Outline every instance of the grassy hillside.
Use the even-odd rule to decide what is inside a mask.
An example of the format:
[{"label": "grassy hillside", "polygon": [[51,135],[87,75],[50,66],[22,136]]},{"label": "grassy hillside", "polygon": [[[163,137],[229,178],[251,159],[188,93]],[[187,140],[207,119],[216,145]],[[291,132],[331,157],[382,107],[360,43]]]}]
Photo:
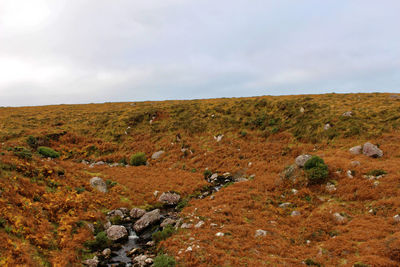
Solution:
[{"label": "grassy hillside", "polygon": [[[161,250],[173,256],[181,266],[300,266],[304,264],[319,266],[398,266],[400,262],[400,225],[392,218],[400,212],[400,132],[400,97],[387,94],[327,94],[313,95],[153,102],[117,103],[10,108],[0,108],[0,243],[0,265],[20,266],[80,266],[83,259],[94,257],[93,253],[84,246],[85,241],[94,238],[86,224],[102,225],[105,221],[105,213],[114,208],[152,207],[158,203],[153,191],[165,192],[171,190],[178,192],[185,198],[207,185],[203,173],[206,169],[219,174],[227,172],[248,177],[255,174],[254,179],[224,187],[211,198],[189,200],[181,215],[185,221],[195,224],[202,219],[206,223],[202,228],[180,229],[172,236],[158,245]],[[320,156],[328,166],[329,176],[322,184],[306,185],[306,174],[299,170],[297,180],[282,178],[282,172],[302,153]],[[377,145],[384,153],[383,157],[377,158],[351,154],[348,149],[368,141]],[[146,166],[109,167],[113,163],[127,164],[135,152],[145,152],[150,163]],[[109,186],[108,194],[98,192],[89,185],[89,179],[96,176],[103,178]],[[364,177],[374,170],[382,170],[387,174],[377,179]],[[167,152],[159,160],[150,159],[152,153],[160,150]],[[39,147],[47,147],[59,153],[50,158]],[[254,237],[257,229],[265,230],[267,235]],[[89,163],[103,161],[108,164],[90,166]],[[224,135],[220,142],[215,141],[217,135]],[[338,220],[334,213],[339,213],[343,220]],[[350,110],[353,116],[343,116]],[[294,211],[299,212],[299,216],[291,216]],[[225,235],[215,236],[219,231]],[[190,245],[192,252],[186,251]]]}]

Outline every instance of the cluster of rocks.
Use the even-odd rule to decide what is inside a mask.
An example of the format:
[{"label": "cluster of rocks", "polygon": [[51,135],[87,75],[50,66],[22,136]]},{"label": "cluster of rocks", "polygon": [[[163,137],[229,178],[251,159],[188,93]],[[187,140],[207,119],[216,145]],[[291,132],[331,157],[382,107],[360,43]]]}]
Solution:
[{"label": "cluster of rocks", "polygon": [[110,167],[116,167],[120,166],[124,167],[126,165],[122,163],[108,163],[103,161],[91,162],[84,160],[82,160],[81,163],[87,165],[89,165],[89,168],[94,168],[96,166],[102,166],[106,165]]},{"label": "cluster of rocks", "polygon": [[[98,252],[95,258],[84,261],[84,264],[91,267],[107,265],[112,266],[126,266],[123,264],[132,264],[132,266],[151,266],[155,255],[155,243],[152,239],[152,233],[159,231],[169,225],[178,228],[183,221],[178,217],[178,213],[170,210],[173,206],[177,205],[180,200],[180,195],[174,192],[163,192],[157,200],[164,205],[164,209],[156,209],[149,211],[139,208],[134,208],[130,209],[123,207],[109,211],[106,216],[107,221],[103,226],[107,237],[112,243],[109,248]],[[120,260],[124,258],[126,262]]]},{"label": "cluster of rocks", "polygon": [[355,155],[362,154],[366,155],[367,156],[375,158],[382,157],[384,152],[375,145],[369,142],[368,142],[361,146],[362,145],[360,145],[353,147],[349,149],[350,153]]}]

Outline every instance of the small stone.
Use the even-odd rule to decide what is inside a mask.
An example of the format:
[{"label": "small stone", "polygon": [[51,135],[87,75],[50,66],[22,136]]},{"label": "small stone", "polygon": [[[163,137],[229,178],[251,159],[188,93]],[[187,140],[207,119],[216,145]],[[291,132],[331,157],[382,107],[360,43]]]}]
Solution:
[{"label": "small stone", "polygon": [[393,217],[394,221],[397,223],[399,223],[400,221],[400,215],[398,214],[394,216]]},{"label": "small stone", "polygon": [[102,254],[105,258],[109,258],[111,255],[111,249],[107,248],[103,250],[102,253]]},{"label": "small stone", "polygon": [[302,106],[300,109],[300,113],[304,113],[305,110]]},{"label": "small stone", "polygon": [[268,232],[264,230],[260,229],[259,229],[255,231],[255,237],[264,236],[266,236]]},{"label": "small stone", "polygon": [[214,139],[218,142],[220,142],[224,136],[225,135],[220,135],[222,134],[215,136],[214,135]]},{"label": "small stone", "polygon": [[154,152],[151,157],[153,159],[158,159],[166,152],[164,151],[161,150],[161,151]]},{"label": "small stone", "polygon": [[215,234],[215,236],[220,237],[224,236],[224,233],[220,232],[219,232]]},{"label": "small stone", "polygon": [[157,190],[153,192],[153,194],[156,198],[159,193],[159,190],[158,192]]},{"label": "small stone", "polygon": [[182,229],[189,229],[193,227],[193,224],[187,223],[183,223],[181,226]]},{"label": "small stone", "polygon": [[351,170],[347,170],[346,175],[347,173],[347,177],[352,179],[353,178],[352,171]]},{"label": "small stone", "polygon": [[332,126],[328,123],[324,125],[324,129],[325,131],[330,129],[331,127]]},{"label": "small stone", "polygon": [[342,116],[347,117],[352,117],[353,116],[353,112],[351,111],[346,111],[348,112],[344,112],[342,115]]},{"label": "small stone", "polygon": [[149,265],[153,263],[153,259],[151,258],[147,258],[144,262]]},{"label": "small stone", "polygon": [[190,246],[184,251],[187,252],[192,252],[193,250],[191,246]]},{"label": "small stone", "polygon": [[298,192],[298,190],[296,189],[292,189],[291,191],[295,196]]},{"label": "small stone", "polygon": [[362,150],[362,146],[358,145],[358,146],[353,147],[349,149],[349,152],[354,155],[356,155],[361,154]]},{"label": "small stone", "polygon": [[339,213],[334,213],[333,216],[335,221],[339,223],[343,223],[346,222],[346,217],[343,216]]},{"label": "small stone", "polygon": [[155,241],[149,241],[146,243],[147,244],[145,245],[150,247],[155,245]]},{"label": "small stone", "polygon": [[328,192],[332,192],[336,191],[336,189],[335,185],[331,183],[327,183],[327,186],[326,184],[325,188]]},{"label": "small stone", "polygon": [[83,261],[83,264],[89,267],[97,267],[99,263],[99,261],[97,257],[96,256],[92,259],[90,259]]},{"label": "small stone", "polygon": [[193,227],[197,228],[201,228],[205,223],[204,221],[200,221]]},{"label": "small stone", "polygon": [[111,222],[109,221],[103,225],[104,229],[106,230],[112,226]]},{"label": "small stone", "polygon": [[292,211],[291,216],[294,217],[300,216],[302,214],[298,211]]},{"label": "small stone", "polygon": [[373,187],[376,187],[381,183],[378,181],[374,181],[373,185],[375,186]]},{"label": "small stone", "polygon": [[281,208],[286,208],[290,206],[292,204],[288,202],[284,202],[286,203],[282,203],[278,206]]}]

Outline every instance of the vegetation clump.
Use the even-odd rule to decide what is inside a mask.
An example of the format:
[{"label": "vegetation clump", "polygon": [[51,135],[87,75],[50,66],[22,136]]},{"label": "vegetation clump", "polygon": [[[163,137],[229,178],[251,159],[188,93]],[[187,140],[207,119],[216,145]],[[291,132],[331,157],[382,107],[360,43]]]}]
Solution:
[{"label": "vegetation clump", "polygon": [[29,150],[23,147],[16,147],[15,149],[14,147],[14,151],[13,154],[22,159],[32,159],[32,152]]},{"label": "vegetation clump", "polygon": [[328,167],[323,160],[323,159],[317,156],[313,156],[305,163],[304,168],[310,185],[311,184],[320,184],[324,182],[328,176],[329,172]]},{"label": "vegetation clump", "polygon": [[146,165],[147,160],[146,156],[144,152],[139,152],[131,156],[130,161],[130,165],[135,166]]},{"label": "vegetation clump", "polygon": [[92,240],[86,241],[85,246],[92,251],[95,251],[104,249],[110,246],[111,242],[108,238],[106,233],[103,231],[97,234],[94,240]]},{"label": "vegetation clump", "polygon": [[43,157],[58,158],[60,155],[60,153],[48,147],[47,147],[42,146],[38,148],[38,153],[42,155]]},{"label": "vegetation clump", "polygon": [[173,226],[171,225],[167,225],[162,231],[158,231],[152,234],[152,239],[156,242],[158,243],[159,242],[166,239],[174,234],[175,230]]},{"label": "vegetation clump", "polygon": [[170,256],[163,254],[159,255],[154,259],[153,267],[172,267],[176,266],[176,262],[174,258]]}]

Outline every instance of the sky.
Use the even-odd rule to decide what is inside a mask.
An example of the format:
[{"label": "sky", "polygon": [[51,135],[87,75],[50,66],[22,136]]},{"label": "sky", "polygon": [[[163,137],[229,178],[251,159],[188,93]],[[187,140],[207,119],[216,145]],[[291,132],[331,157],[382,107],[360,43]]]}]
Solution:
[{"label": "sky", "polygon": [[396,0],[236,0],[24,0],[0,0],[0,106],[25,106],[54,104],[118,102],[177,99],[189,99],[270,95],[363,92],[400,92],[400,1]]}]

